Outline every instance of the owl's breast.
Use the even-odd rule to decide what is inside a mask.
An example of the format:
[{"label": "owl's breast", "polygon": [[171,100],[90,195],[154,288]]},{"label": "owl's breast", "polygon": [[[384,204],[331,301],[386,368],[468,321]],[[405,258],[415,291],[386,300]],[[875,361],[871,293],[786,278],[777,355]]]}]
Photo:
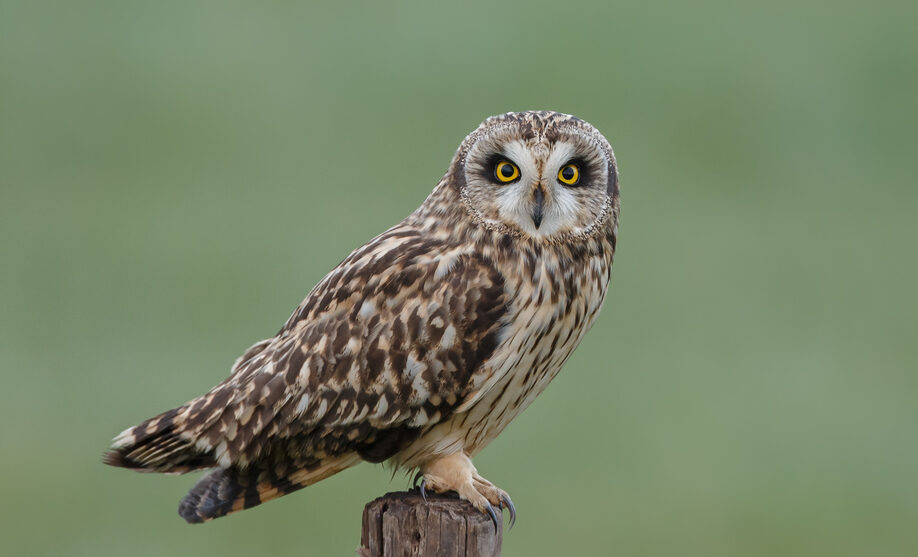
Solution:
[{"label": "owl's breast", "polygon": [[496,348],[480,372],[486,379],[480,387],[480,396],[474,397],[448,420],[424,434],[405,455],[409,466],[422,455],[443,454],[462,450],[471,455],[476,454],[491,441],[548,386],[595,320],[605,297],[609,281],[610,259],[596,255],[577,264],[565,266],[550,257],[543,258],[535,265],[503,265],[501,269],[512,301]]},{"label": "owl's breast", "polygon": [[472,455],[492,440],[547,387],[592,325],[603,303],[609,283],[609,267],[604,258],[595,257],[578,266],[565,268],[551,265],[551,260],[546,260],[531,277],[521,277],[515,286],[514,306],[501,336],[501,341],[488,363],[494,371],[494,376],[500,378],[468,413],[468,419],[474,424],[468,430],[466,451]]},{"label": "owl's breast", "polygon": [[489,443],[547,387],[595,321],[605,298],[609,282],[612,259],[611,249],[576,259],[545,252],[536,257],[519,256],[492,259],[504,282],[504,288],[509,300],[495,348],[490,356],[472,376],[471,392],[450,417],[427,430],[395,458],[398,465],[410,468],[420,466],[431,457],[463,451],[472,457]]}]

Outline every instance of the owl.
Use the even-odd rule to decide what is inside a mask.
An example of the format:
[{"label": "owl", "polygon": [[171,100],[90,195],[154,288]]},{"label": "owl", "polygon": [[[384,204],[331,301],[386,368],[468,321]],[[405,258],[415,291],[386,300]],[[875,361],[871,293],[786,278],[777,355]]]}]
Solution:
[{"label": "owl", "polygon": [[269,501],[315,483],[363,461],[391,463],[397,470],[418,473],[423,493],[453,491],[496,521],[496,507],[516,515],[509,495],[481,476],[471,460],[547,387],[594,322],[606,296],[616,243],[620,203],[616,163],[611,145],[593,126],[572,116],[545,110],[504,114],[488,118],[462,141],[447,171],[423,204],[403,221],[356,249],[315,286],[274,337],[256,343],[237,359],[228,378],[203,395],[120,433],[103,459],[106,464],[142,471],[172,473],[211,469],[180,502],[179,514],[190,523],[202,522]]}]

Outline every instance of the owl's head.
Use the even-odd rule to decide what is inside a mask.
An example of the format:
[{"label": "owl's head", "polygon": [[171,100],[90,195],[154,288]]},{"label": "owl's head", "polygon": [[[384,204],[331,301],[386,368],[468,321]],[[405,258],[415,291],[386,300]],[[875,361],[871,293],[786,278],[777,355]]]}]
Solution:
[{"label": "owl's head", "polygon": [[617,219],[618,191],[617,171],[613,151],[607,140],[591,125],[572,116],[549,111],[532,111],[505,114],[488,118],[462,142],[446,176],[459,193],[468,211],[479,224],[496,231],[539,241],[567,241],[590,236],[611,219]]}]

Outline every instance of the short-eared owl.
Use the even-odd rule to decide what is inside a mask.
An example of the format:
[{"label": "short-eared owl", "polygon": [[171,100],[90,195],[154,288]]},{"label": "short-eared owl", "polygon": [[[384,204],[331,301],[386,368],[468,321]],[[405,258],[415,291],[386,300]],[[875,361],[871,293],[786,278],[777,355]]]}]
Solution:
[{"label": "short-eared owl", "polygon": [[595,128],[578,118],[553,112],[520,112],[488,118],[462,142],[446,173],[424,203],[406,219],[351,253],[314,288],[274,337],[256,343],[235,362],[230,376],[206,394],[120,433],[103,459],[107,464],[146,471],[174,473],[213,468],[181,501],[178,513],[189,522],[201,522],[245,509],[310,485],[362,461],[389,461],[399,469],[418,471],[423,477],[422,488],[437,492],[454,491],[485,513],[511,503],[506,493],[479,475],[470,458],[490,443],[547,386],[593,323],[603,303],[610,278],[619,214],[619,192],[615,159],[609,143]]}]

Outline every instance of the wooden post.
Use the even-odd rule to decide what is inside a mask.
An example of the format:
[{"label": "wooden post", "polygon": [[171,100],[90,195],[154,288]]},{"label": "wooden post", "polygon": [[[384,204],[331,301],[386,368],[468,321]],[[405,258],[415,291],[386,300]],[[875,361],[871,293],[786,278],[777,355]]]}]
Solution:
[{"label": "wooden post", "polygon": [[418,491],[389,493],[367,504],[363,512],[361,546],[356,552],[362,557],[492,557],[500,555],[503,529],[502,516],[498,513],[497,529],[488,515],[477,510],[470,504],[457,498],[428,493],[426,503]]}]

